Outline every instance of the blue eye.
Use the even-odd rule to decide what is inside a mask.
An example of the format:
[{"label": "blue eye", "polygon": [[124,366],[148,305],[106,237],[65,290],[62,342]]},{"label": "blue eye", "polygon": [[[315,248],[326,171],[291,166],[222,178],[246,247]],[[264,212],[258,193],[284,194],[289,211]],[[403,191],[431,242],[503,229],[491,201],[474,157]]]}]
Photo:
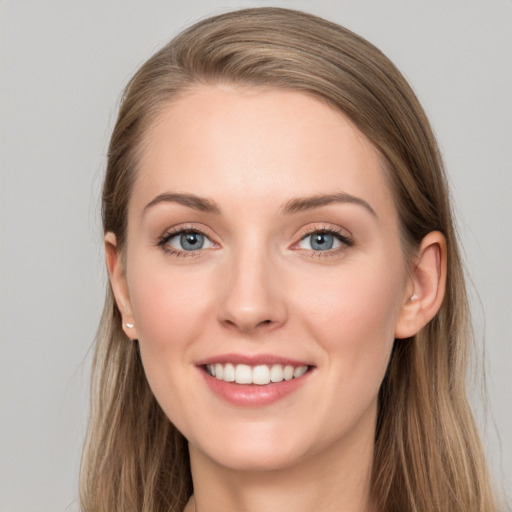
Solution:
[{"label": "blue eye", "polygon": [[176,252],[190,252],[210,248],[214,246],[213,242],[205,235],[197,231],[186,230],[167,235],[161,240],[160,244],[165,247],[165,246]]},{"label": "blue eye", "polygon": [[201,249],[204,246],[205,238],[204,236],[198,233],[183,233],[175,238],[179,238],[179,243],[182,249],[188,251]]},{"label": "blue eye", "polygon": [[322,231],[317,231],[309,234],[300,240],[299,245],[298,243],[299,248],[320,252],[339,248],[344,243],[350,246],[349,240],[341,234]]},{"label": "blue eye", "polygon": [[324,233],[317,233],[310,236],[310,244],[312,249],[320,251],[332,249],[334,244],[334,237],[332,234]]}]

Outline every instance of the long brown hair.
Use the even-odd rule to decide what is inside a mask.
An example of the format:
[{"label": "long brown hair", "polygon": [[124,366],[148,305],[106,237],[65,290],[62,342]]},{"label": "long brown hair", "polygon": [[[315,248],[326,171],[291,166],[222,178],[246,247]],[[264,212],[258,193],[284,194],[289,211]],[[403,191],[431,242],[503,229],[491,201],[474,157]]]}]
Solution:
[{"label": "long brown hair", "polygon": [[[472,336],[464,278],[441,157],[428,121],[414,93],[396,67],[373,45],[345,28],[308,14],[279,8],[259,8],[232,12],[201,21],[176,37],[142,66],[127,86],[110,144],[102,207],[104,231],[115,233],[121,252],[125,241],[128,201],[147,129],[167,104],[196,84],[225,82],[247,86],[303,91],[316,96],[348,116],[380,151],[393,193],[400,220],[402,243],[406,257],[410,257],[425,235],[438,229],[446,236],[448,251],[448,274],[445,300],[437,316],[411,340],[396,340],[387,372],[380,391],[371,488],[374,505],[379,512],[482,512],[496,511],[484,457],[466,395],[466,367]],[[186,441],[164,415],[147,385],[137,344],[128,340],[121,328],[121,318],[109,287],[97,339],[93,376],[91,414],[81,473],[81,496],[83,512],[148,512],[181,511],[193,491]]]}]

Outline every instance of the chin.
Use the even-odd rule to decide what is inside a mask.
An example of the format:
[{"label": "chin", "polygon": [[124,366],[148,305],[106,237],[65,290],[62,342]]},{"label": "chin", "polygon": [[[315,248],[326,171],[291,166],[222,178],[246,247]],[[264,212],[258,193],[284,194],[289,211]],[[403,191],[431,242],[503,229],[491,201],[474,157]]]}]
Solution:
[{"label": "chin", "polygon": [[225,468],[238,471],[274,471],[288,468],[297,462],[306,451],[305,447],[310,445],[306,439],[295,439],[294,436],[287,435],[286,430],[269,428],[268,426],[252,425],[252,428],[248,426],[239,426],[234,429],[225,429],[219,436],[213,435],[205,439],[199,439],[189,438],[190,451],[207,458],[216,464]]},{"label": "chin", "polygon": [[243,446],[239,445],[233,445],[221,450],[217,449],[204,452],[206,456],[218,465],[230,470],[246,472],[260,472],[277,471],[289,468],[298,462],[298,454],[297,450],[285,450],[279,449],[273,446],[256,445],[254,442]]}]

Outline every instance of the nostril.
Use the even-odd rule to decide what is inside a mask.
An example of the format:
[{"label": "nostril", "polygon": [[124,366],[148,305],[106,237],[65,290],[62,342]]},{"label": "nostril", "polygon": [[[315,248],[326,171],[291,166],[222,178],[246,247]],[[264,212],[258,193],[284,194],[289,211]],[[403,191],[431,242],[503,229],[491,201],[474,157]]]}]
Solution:
[{"label": "nostril", "polygon": [[247,334],[254,334],[259,332],[264,333],[271,331],[275,327],[277,327],[281,324],[271,319],[267,319],[260,321],[256,321],[252,322],[248,321],[245,322],[240,319],[238,321],[230,319],[223,319],[222,324],[226,327],[237,330],[243,332]]}]

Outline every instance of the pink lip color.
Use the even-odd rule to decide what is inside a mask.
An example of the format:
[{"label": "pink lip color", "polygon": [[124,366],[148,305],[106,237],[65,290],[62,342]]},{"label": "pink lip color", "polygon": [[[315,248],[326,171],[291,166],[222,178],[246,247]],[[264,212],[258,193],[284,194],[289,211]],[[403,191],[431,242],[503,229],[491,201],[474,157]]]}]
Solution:
[{"label": "pink lip color", "polygon": [[215,364],[219,363],[222,364],[231,363],[235,365],[240,364],[246,364],[251,366],[262,365],[271,365],[276,364],[287,365],[291,365],[295,367],[304,366],[313,366],[311,363],[269,354],[264,354],[246,355],[233,353],[231,354],[224,354],[207,358],[196,363],[197,366],[201,366],[209,364]]},{"label": "pink lip color", "polygon": [[222,399],[236,406],[243,407],[260,407],[272,404],[294,392],[306,383],[311,374],[311,369],[302,376],[298,378],[294,378],[288,381],[282,381],[278,383],[270,383],[266,385],[259,385],[255,384],[247,385],[226,382],[218,379],[208,374],[203,366],[207,364],[225,363],[229,362],[233,364],[248,364],[252,366],[259,364],[265,364],[269,365],[276,364],[299,366],[306,366],[306,363],[269,355],[250,357],[232,354],[215,357],[200,362],[197,366],[210,390]]}]

